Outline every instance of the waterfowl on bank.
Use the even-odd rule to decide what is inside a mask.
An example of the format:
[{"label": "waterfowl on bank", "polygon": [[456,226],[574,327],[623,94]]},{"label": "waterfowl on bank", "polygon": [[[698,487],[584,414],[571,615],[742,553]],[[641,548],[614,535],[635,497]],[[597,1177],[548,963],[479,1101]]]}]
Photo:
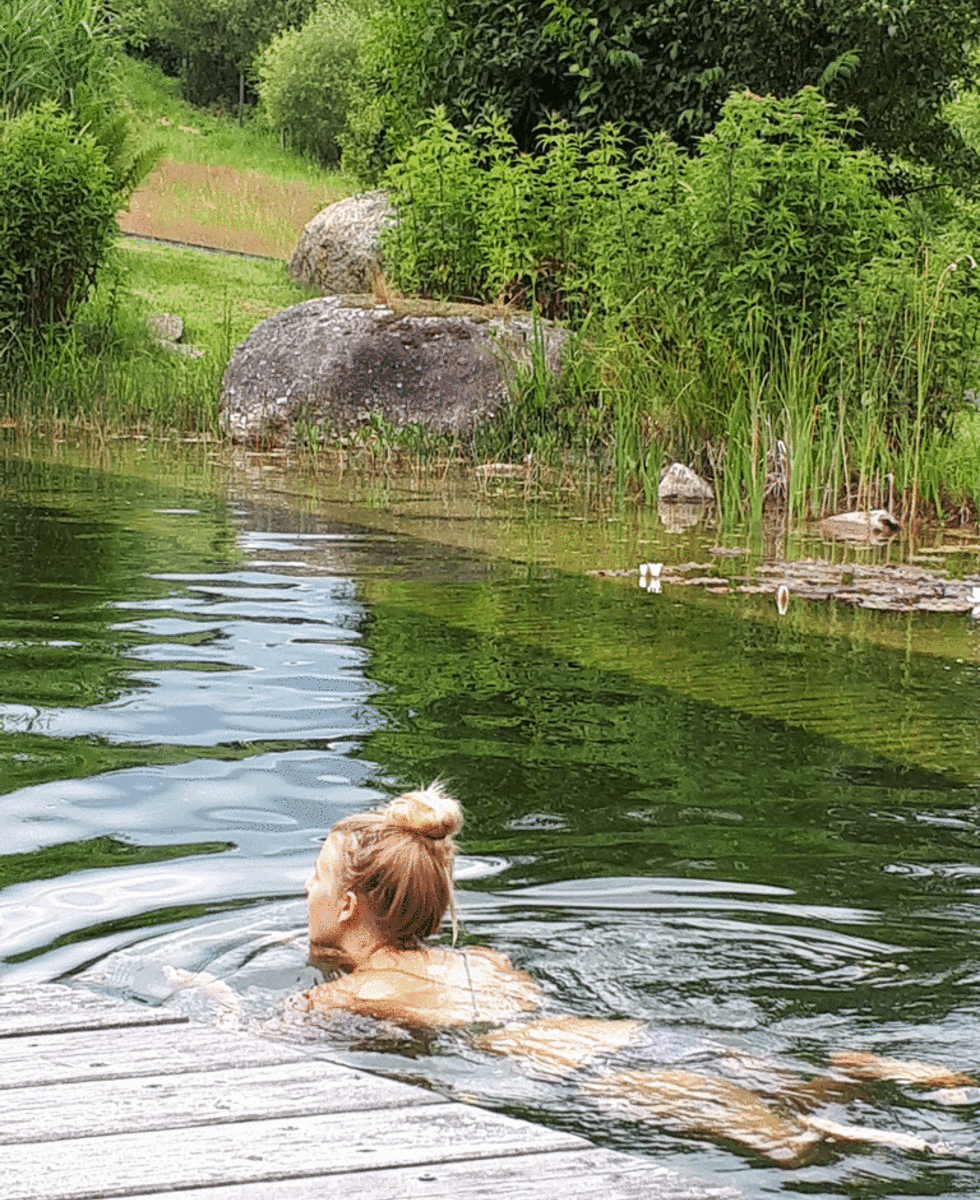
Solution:
[{"label": "waterfowl on bank", "polygon": [[820,522],[819,528],[824,535],[838,539],[863,540],[875,538],[886,538],[892,536],[901,528],[901,523],[886,509],[875,509],[868,511],[856,511],[839,513],[826,518]]}]

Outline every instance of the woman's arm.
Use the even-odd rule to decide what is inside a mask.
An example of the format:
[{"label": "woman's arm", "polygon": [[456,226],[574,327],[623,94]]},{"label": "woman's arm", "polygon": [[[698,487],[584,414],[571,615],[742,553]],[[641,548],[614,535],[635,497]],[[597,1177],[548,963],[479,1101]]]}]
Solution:
[{"label": "woman's arm", "polygon": [[488,1032],[473,1039],[478,1048],[514,1059],[533,1074],[551,1077],[566,1075],[589,1063],[598,1055],[612,1053],[626,1046],[641,1027],[640,1021],[626,1019],[614,1020],[564,1016],[525,1021]]}]

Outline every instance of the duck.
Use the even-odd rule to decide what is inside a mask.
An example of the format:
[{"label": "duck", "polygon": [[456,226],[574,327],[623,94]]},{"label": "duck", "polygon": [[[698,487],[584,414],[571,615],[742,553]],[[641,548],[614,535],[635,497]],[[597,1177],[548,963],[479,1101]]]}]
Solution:
[{"label": "duck", "polygon": [[819,526],[821,533],[832,538],[856,540],[891,537],[901,529],[901,523],[887,509],[874,509],[869,511],[855,511],[838,513],[828,517],[821,521]]}]

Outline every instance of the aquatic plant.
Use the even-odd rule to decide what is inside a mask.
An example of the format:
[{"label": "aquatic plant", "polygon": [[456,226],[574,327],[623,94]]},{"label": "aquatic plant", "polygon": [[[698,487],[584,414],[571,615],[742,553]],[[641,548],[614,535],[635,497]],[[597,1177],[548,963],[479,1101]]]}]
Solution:
[{"label": "aquatic plant", "polygon": [[968,242],[945,237],[932,251],[921,240],[923,222],[884,193],[885,166],[874,154],[854,148],[854,115],[836,110],[812,87],[782,101],[744,93],[730,98],[716,127],[691,158],[663,137],[652,138],[628,161],[626,133],[608,125],[592,136],[573,131],[556,119],[539,129],[540,155],[520,155],[505,123],[496,118],[464,135],[437,109],[388,174],[400,220],[387,237],[386,262],[395,285],[436,296],[497,297],[567,321],[576,335],[558,384],[536,368],[518,375],[513,404],[480,445],[512,460],[531,451],[551,460],[586,457],[611,469],[620,493],[637,487],[651,497],[664,459],[677,458],[713,475],[725,514],[759,516],[764,502],[785,504],[789,515],[823,513],[843,501],[877,506],[897,498],[913,518],[924,503],[942,513],[952,499],[928,466],[957,427],[980,312]]}]

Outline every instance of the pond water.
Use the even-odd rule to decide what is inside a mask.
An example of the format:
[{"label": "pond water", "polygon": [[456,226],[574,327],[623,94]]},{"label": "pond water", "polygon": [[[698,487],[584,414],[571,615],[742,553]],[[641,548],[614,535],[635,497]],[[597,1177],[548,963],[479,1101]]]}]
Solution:
[{"label": "pond water", "polygon": [[[463,942],[498,947],[539,980],[552,1012],[644,1018],[656,1031],[718,1042],[816,1076],[833,1050],[846,1047],[980,1071],[980,639],[966,616],[881,614],[796,604],[780,619],[770,598],[640,591],[634,578],[592,578],[586,569],[702,559],[718,532],[665,533],[650,513],[492,496],[453,485],[377,479],[370,487],[292,476],[269,458],[221,464],[197,446],[179,453],[127,447],[102,457],[7,447],[0,459],[0,982],[69,979],[218,1021],[221,1012],[201,993],[173,990],[171,968],[206,970],[232,985],[252,1021],[265,1021],[281,998],[319,978],[305,960],[303,884],[320,839],[338,816],[440,776],[467,811],[459,871]],[[361,1022],[266,1030],[303,1041],[313,1052],[430,1083],[448,1093],[571,1130],[753,1196],[978,1196],[979,1105],[949,1106],[933,1095],[885,1084],[828,1115],[942,1143],[932,1154],[848,1147],[786,1172],[748,1153],[599,1110],[569,1087],[530,1078],[448,1036],[427,1040]]]}]

